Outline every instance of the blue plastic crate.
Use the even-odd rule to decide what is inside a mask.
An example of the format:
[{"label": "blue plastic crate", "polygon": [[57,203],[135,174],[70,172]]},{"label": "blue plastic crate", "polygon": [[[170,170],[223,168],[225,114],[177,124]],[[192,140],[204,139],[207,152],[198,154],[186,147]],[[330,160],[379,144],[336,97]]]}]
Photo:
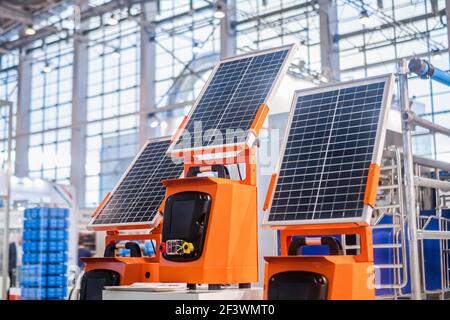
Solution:
[{"label": "blue plastic crate", "polygon": [[57,252],[67,251],[68,249],[68,243],[65,241],[50,241],[48,242],[47,251],[52,253],[54,252],[59,253]]},{"label": "blue plastic crate", "polygon": [[48,239],[51,241],[57,241],[68,240],[68,231],[64,230],[49,230],[48,235]]},{"label": "blue plastic crate", "polygon": [[19,278],[23,292],[24,299],[44,299],[61,300],[65,299],[67,292],[67,277],[68,245],[67,241],[69,235],[67,230],[69,225],[68,218],[69,210],[64,208],[53,208],[43,207],[26,209],[24,213],[25,218],[24,222],[23,247],[23,264]]},{"label": "blue plastic crate", "polygon": [[66,229],[68,225],[68,222],[63,218],[50,218],[48,222],[48,228],[51,229]]},{"label": "blue plastic crate", "polygon": [[50,211],[49,209],[51,208],[41,207],[35,207],[37,208],[32,208],[31,211],[26,218],[36,219],[37,218],[48,218],[49,216]]},{"label": "blue plastic crate", "polygon": [[24,241],[23,244],[23,251],[26,253],[30,253],[47,252],[48,250],[48,242],[44,241]]},{"label": "blue plastic crate", "polygon": [[47,274],[52,275],[63,275],[67,273],[67,265],[65,264],[48,264],[47,267]]},{"label": "blue plastic crate", "polygon": [[47,289],[45,288],[23,288],[22,292],[21,294],[24,299],[35,300],[42,300],[47,298]]},{"label": "blue plastic crate", "polygon": [[34,275],[43,275],[47,274],[47,264],[36,264],[34,265],[23,265],[21,268],[21,274],[25,276]]},{"label": "blue plastic crate", "polygon": [[65,263],[68,261],[68,257],[67,253],[48,253],[48,263],[52,263],[50,264],[57,263]]},{"label": "blue plastic crate", "polygon": [[48,254],[46,253],[24,253],[23,256],[23,264],[46,264],[48,261]]},{"label": "blue plastic crate", "polygon": [[61,217],[68,218],[69,216],[69,209],[65,208],[59,208],[59,213]]},{"label": "blue plastic crate", "polygon": [[47,277],[47,281],[46,283],[47,287],[63,287],[67,285],[67,277],[65,276],[49,276]]},{"label": "blue plastic crate", "polygon": [[52,218],[67,218],[69,214],[69,213],[68,209],[64,208],[49,208],[49,216]]},{"label": "blue plastic crate", "polygon": [[35,219],[28,219],[24,221],[24,229],[27,230],[46,229],[48,226],[48,220],[45,218],[37,218]]},{"label": "blue plastic crate", "polygon": [[66,287],[62,287],[60,288],[47,288],[47,297],[48,299],[57,300],[65,300],[67,293],[67,289]]},{"label": "blue plastic crate", "polygon": [[25,230],[23,233],[23,239],[26,241],[33,241],[46,240],[48,236],[48,234],[47,230]]},{"label": "blue plastic crate", "polygon": [[47,276],[43,275],[35,275],[33,276],[29,276],[25,277],[26,279],[26,284],[28,284],[23,286],[32,287],[46,287],[48,281]]}]

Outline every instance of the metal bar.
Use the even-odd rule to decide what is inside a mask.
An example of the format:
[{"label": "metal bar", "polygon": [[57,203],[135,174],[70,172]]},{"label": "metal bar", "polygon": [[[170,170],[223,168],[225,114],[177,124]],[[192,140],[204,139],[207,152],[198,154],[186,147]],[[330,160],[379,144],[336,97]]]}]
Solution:
[{"label": "metal bar", "polygon": [[400,224],[378,224],[380,225],[376,225],[372,226],[372,229],[390,229],[402,227],[401,226]]},{"label": "metal bar", "polygon": [[396,184],[392,184],[394,185],[382,185],[377,188],[380,190],[384,190],[397,189],[398,187],[398,185]]},{"label": "metal bar", "polygon": [[377,264],[373,266],[376,268],[379,269],[393,269],[402,268],[402,264]]},{"label": "metal bar", "polygon": [[[78,206],[84,206],[86,185],[85,184],[85,171],[87,120],[87,101],[86,101],[88,86],[87,78],[88,70],[88,49],[86,39],[83,35],[83,30],[87,27],[87,22],[80,22],[75,32],[74,37],[73,66],[72,81],[73,85],[72,94],[71,144],[71,155],[70,178],[71,185],[75,186],[76,192],[76,202]],[[79,17],[88,6],[88,0],[76,0],[78,11],[76,14]]]},{"label": "metal bar", "polygon": [[[400,206],[399,211],[400,222],[401,227],[396,233],[395,237],[398,237],[401,233],[401,248],[402,260],[401,262],[403,271],[401,275],[402,277],[402,281],[399,285],[400,294],[402,289],[408,284],[407,259],[407,254],[405,234],[406,224],[404,210],[404,199],[403,188],[398,188],[398,197]],[[399,147],[394,147],[395,152],[395,156],[397,168],[397,182],[399,186],[403,186],[402,172],[402,168],[401,153]],[[397,276],[400,281],[400,269],[397,269]],[[397,263],[398,261],[398,254],[397,257]]]},{"label": "metal bar", "polygon": [[390,205],[378,206],[374,207],[374,210],[384,210],[398,208],[401,206],[398,204],[392,204]]},{"label": "metal bar", "polygon": [[[416,164],[430,168],[435,168],[439,169],[443,171],[449,171],[450,173],[450,163],[445,162],[431,159],[413,155],[413,162]],[[394,152],[389,150],[385,150],[386,155],[391,157],[394,156]],[[383,167],[380,169],[383,170]]]},{"label": "metal bar", "polygon": [[414,179],[415,184],[421,187],[425,187],[434,189],[438,189],[444,191],[450,191],[450,182],[433,179],[415,176]]},{"label": "metal bar", "polygon": [[[155,88],[156,72],[156,47],[154,38],[156,30],[154,22],[157,14],[157,7],[156,2],[143,2],[141,5],[140,23],[139,23],[141,39],[140,44],[140,84],[139,92],[140,96],[139,111],[139,128],[138,132],[139,136],[139,145],[141,146],[145,144],[147,138],[150,134],[161,135],[161,132],[149,132],[148,117],[149,119],[147,112],[156,108],[156,92]],[[156,128],[153,130],[160,130],[160,128]]]},{"label": "metal bar", "polygon": [[401,244],[374,244],[373,247],[374,249],[378,249],[393,248],[401,248]]},{"label": "metal bar", "polygon": [[450,163],[448,163],[441,161],[425,158],[417,156],[413,156],[413,159],[414,163],[427,167],[432,168],[436,168],[445,171],[449,171],[450,173]]},{"label": "metal bar", "polygon": [[450,231],[434,231],[420,230],[418,233],[419,239],[450,239]]},{"label": "metal bar", "polygon": [[[413,153],[412,144],[412,129],[407,117],[402,121],[403,137],[403,144],[404,152],[403,157],[404,165],[406,208],[408,220],[408,231],[409,243],[410,265],[411,287],[411,298],[414,300],[420,300],[422,296],[420,270],[420,265],[418,241],[417,228],[417,216],[416,199],[414,181]],[[400,89],[400,103],[402,112],[406,114],[410,113],[410,105],[408,89],[408,80],[407,76],[408,70],[407,64],[405,59],[402,59],[398,64],[398,77]]]},{"label": "metal bar", "polygon": [[329,0],[318,0],[319,8],[320,36],[320,42],[322,69],[322,73],[329,81],[339,81],[339,53],[338,41],[334,41],[337,31],[338,33],[337,22],[337,15],[336,2]]},{"label": "metal bar", "polygon": [[4,102],[0,101],[0,107],[5,105],[9,107],[8,114],[8,146],[6,186],[6,198],[5,213],[3,239],[2,283],[2,292],[1,296],[5,301],[7,298],[7,283],[9,275],[8,276],[9,256],[9,234],[10,212],[11,185],[12,167],[12,142],[13,120],[13,104],[10,102]]},{"label": "metal bar", "polygon": [[16,127],[15,133],[16,146],[15,150],[17,155],[26,155],[24,156],[17,156],[15,160],[15,175],[18,177],[28,177],[29,165],[28,153],[30,140],[30,127],[31,112],[30,108],[31,104],[32,86],[32,64],[33,58],[32,53],[25,53],[27,54],[20,55],[18,69],[18,83],[17,104]]},{"label": "metal bar", "polygon": [[236,54],[236,0],[224,0],[223,3],[226,7],[226,13],[225,17],[221,19],[220,24],[220,58],[226,58],[232,56]]},{"label": "metal bar", "polygon": [[382,171],[384,171],[396,169],[398,167],[395,165],[391,165],[387,166],[384,166],[379,169]]},{"label": "metal bar", "polygon": [[418,125],[431,131],[432,132],[440,133],[450,137],[450,129],[427,120],[419,117],[414,113],[410,111],[406,113],[407,119],[407,121],[411,124],[413,124]]},{"label": "metal bar", "polygon": [[[450,0],[446,0],[445,8],[447,21],[450,21]],[[450,44],[450,25],[448,22],[447,25],[447,38],[448,42],[446,43]],[[450,64],[450,57],[449,55],[449,61],[448,61]]]}]

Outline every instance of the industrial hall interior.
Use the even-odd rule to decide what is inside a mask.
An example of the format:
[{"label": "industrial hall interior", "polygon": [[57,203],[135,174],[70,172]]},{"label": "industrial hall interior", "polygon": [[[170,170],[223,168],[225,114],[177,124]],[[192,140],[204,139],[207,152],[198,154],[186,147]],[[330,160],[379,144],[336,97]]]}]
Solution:
[{"label": "industrial hall interior", "polygon": [[450,300],[450,0],[0,0],[0,304],[24,304],[2,300],[234,300],[271,308],[276,300]]}]

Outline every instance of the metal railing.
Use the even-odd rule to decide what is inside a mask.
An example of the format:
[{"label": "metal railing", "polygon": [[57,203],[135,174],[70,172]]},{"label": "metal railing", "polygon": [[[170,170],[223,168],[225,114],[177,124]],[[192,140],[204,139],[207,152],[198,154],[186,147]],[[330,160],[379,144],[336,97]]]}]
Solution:
[{"label": "metal railing", "polygon": [[[440,240],[441,289],[439,293],[444,297],[449,288],[449,243],[450,235],[448,219],[442,218],[442,210],[446,204],[448,196],[444,193],[450,191],[450,182],[440,180],[440,170],[450,171],[450,163],[413,156],[412,139],[412,133],[415,125],[429,130],[432,134],[439,133],[450,137],[450,129],[421,118],[411,111],[408,90],[408,71],[416,72],[421,78],[429,78],[450,86],[450,75],[435,68],[425,60],[412,59],[408,66],[405,59],[398,63],[398,77],[400,94],[400,105],[402,113],[403,149],[404,188],[405,194],[405,206],[408,223],[409,257],[410,259],[409,266],[411,282],[411,299],[421,299],[427,294],[436,293],[426,289],[426,276],[424,260],[424,240]],[[419,200],[423,189],[434,189],[436,206],[436,216],[426,217],[420,217],[420,205]],[[433,218],[438,220],[438,230],[428,230],[427,228]],[[428,172],[434,172],[434,178],[430,173],[428,177],[422,176],[422,168],[427,168]]]},{"label": "metal railing", "polygon": [[[391,239],[390,243],[378,244],[373,245],[374,250],[392,249],[393,257],[392,263],[375,264],[375,272],[380,274],[379,279],[381,279],[381,269],[392,269],[392,283],[375,284],[375,289],[393,289],[393,294],[392,298],[396,299],[404,295],[401,289],[405,288],[408,282],[406,241],[405,238],[405,228],[406,224],[405,217],[403,195],[403,184],[401,155],[400,150],[396,147],[392,146],[386,151],[381,168],[381,182],[380,184],[377,205],[374,209],[372,224],[374,229],[388,229],[391,233]],[[381,223],[382,219],[387,215],[392,216],[392,223]]]}]

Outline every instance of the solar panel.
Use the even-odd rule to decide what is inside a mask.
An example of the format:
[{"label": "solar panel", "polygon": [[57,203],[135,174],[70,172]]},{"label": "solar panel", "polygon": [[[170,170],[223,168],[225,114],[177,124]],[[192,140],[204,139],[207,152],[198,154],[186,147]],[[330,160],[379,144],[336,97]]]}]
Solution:
[{"label": "solar panel", "polygon": [[[174,150],[187,150],[209,146],[237,145],[244,144],[247,138],[247,134],[261,104],[266,103],[279,83],[281,77],[286,71],[294,45],[283,47],[235,57],[223,60],[218,63],[191,111],[184,127],[184,132],[189,132],[192,140],[177,139],[169,151]],[[226,140],[227,130],[233,130],[240,129],[238,134],[230,141]],[[222,140],[213,135],[220,132]]]},{"label": "solar panel", "polygon": [[288,134],[285,140],[285,147],[279,167],[279,172],[271,204],[265,215],[265,223],[271,225],[342,222],[367,222],[371,213],[371,207],[364,204],[364,195],[370,163],[380,164],[385,135],[385,128],[393,83],[391,75],[357,82],[352,82],[296,92],[287,129]]},{"label": "solar panel", "polygon": [[123,225],[121,226],[139,225],[152,226],[156,221],[157,216],[157,211],[165,196],[165,188],[161,182],[162,179],[176,178],[180,177],[183,171],[183,163],[174,163],[172,159],[165,155],[170,143],[169,137],[148,141],[135,158],[130,166],[112,191],[110,196],[99,212],[90,223],[89,226],[95,227]]}]

